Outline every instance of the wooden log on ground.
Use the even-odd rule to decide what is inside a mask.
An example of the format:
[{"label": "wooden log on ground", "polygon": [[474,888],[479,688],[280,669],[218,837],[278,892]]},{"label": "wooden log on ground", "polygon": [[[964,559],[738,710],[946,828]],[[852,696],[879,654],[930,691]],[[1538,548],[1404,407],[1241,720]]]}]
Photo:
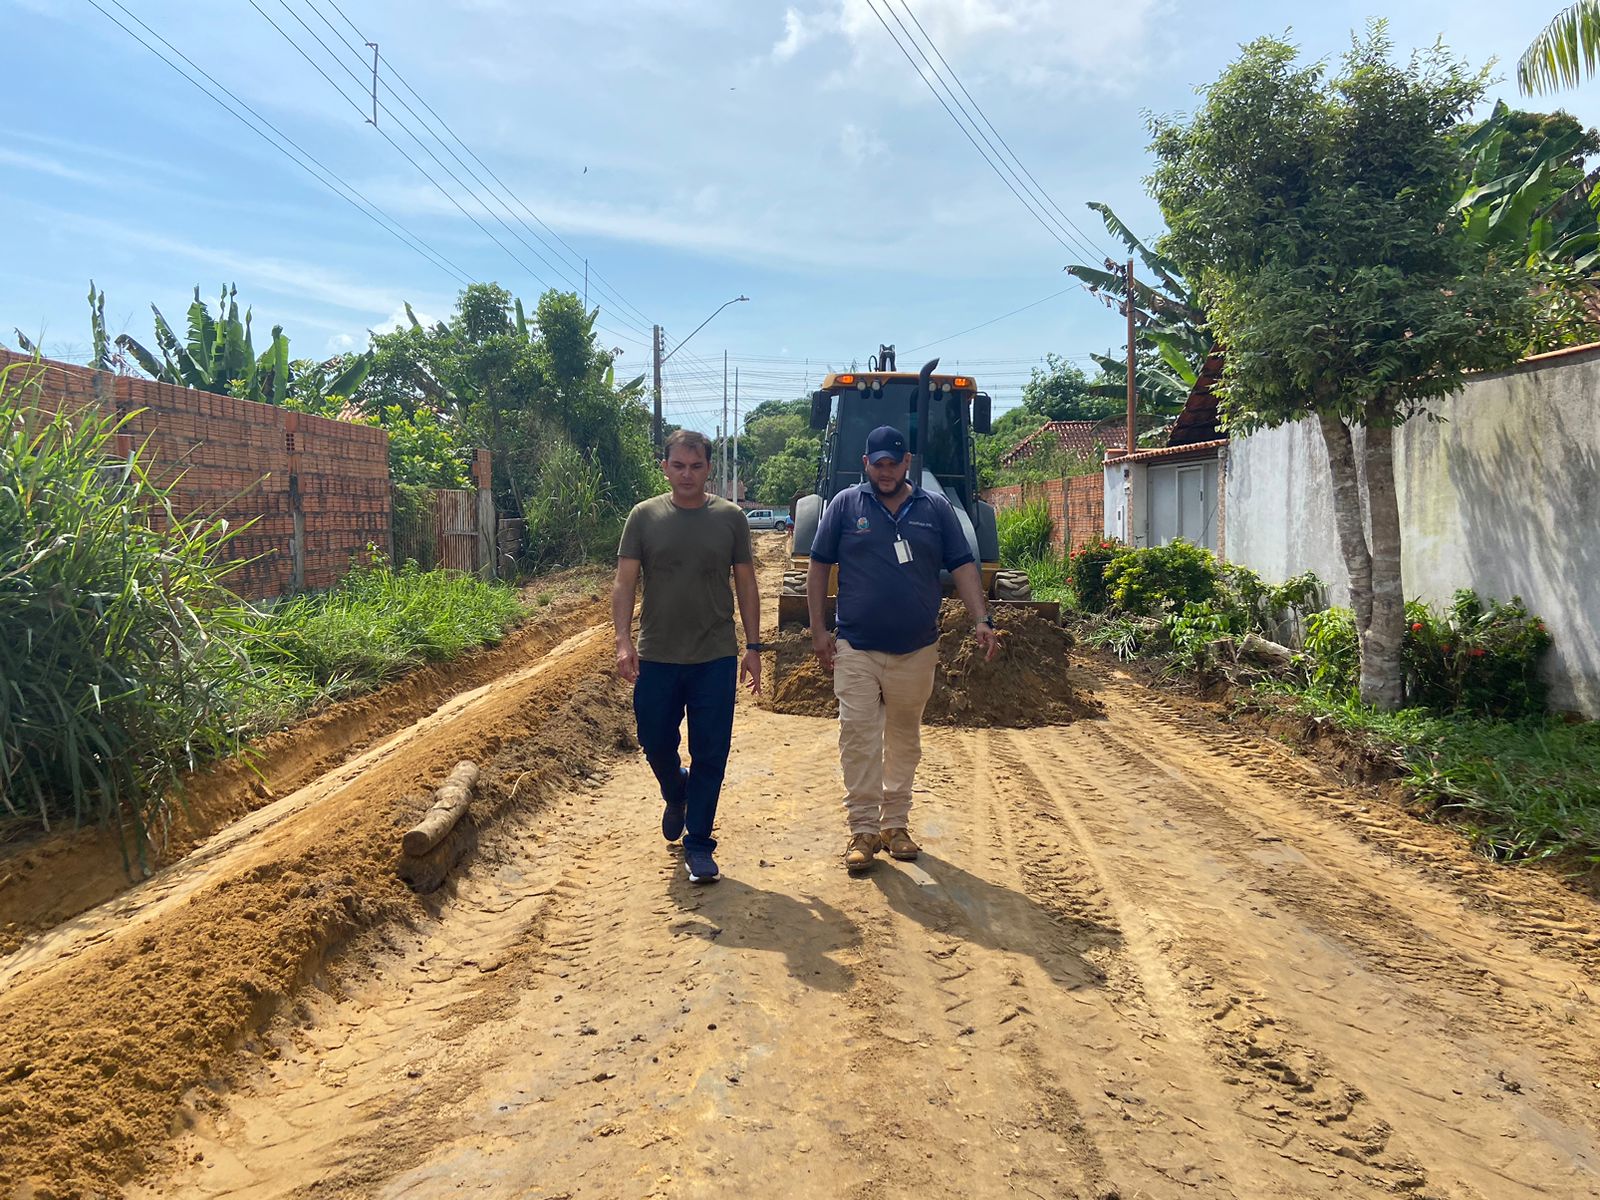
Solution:
[{"label": "wooden log on ground", "polygon": [[454,827],[469,807],[471,794],[479,773],[477,764],[463,759],[451,772],[446,781],[435,793],[435,802],[418,824],[405,834],[402,841],[403,850],[410,856],[421,856],[433,849]]},{"label": "wooden log on ground", "polygon": [[1246,635],[1241,646],[1241,657],[1268,664],[1275,667],[1286,667],[1292,664],[1295,652],[1287,647],[1252,633]]}]

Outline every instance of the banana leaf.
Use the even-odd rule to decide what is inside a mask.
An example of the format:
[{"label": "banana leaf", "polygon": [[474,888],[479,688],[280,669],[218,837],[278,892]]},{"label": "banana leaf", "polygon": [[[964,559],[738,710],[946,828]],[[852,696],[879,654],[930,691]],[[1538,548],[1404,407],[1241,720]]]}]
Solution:
[{"label": "banana leaf", "polygon": [[369,373],[373,364],[373,352],[368,350],[345,366],[327,385],[325,394],[350,397],[359,389]]},{"label": "banana leaf", "polygon": [[157,343],[166,361],[166,366],[156,377],[167,382],[203,390],[212,390],[207,373],[182,345],[159,309],[152,305],[155,320],[154,325]]},{"label": "banana leaf", "polygon": [[117,346],[132,356],[143,371],[157,379],[164,379],[167,371],[166,365],[159,361],[140,343],[128,334],[119,334],[115,340]]},{"label": "banana leaf", "polygon": [[93,366],[99,370],[108,370],[110,366],[110,345],[107,334],[104,316],[104,291],[97,292],[94,282],[91,278],[88,297],[91,311],[91,326],[94,351]]},{"label": "banana leaf", "polygon": [[1144,263],[1161,279],[1164,286],[1175,293],[1186,295],[1188,290],[1181,280],[1181,272],[1176,263],[1146,246],[1107,205],[1101,202],[1089,202],[1087,206],[1099,213],[1108,231],[1121,240],[1131,250],[1135,251]]}]

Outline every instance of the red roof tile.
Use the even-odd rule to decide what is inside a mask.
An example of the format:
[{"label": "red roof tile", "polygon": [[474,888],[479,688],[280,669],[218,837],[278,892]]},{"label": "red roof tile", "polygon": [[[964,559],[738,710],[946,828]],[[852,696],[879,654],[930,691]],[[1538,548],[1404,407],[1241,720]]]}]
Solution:
[{"label": "red roof tile", "polygon": [[1066,452],[1093,458],[1101,454],[1106,444],[1108,431],[1119,428],[1120,417],[1099,421],[1050,421],[1005,452],[1000,459],[1000,466],[1009,466],[1032,457],[1035,453],[1050,448],[1052,438],[1056,447]]}]

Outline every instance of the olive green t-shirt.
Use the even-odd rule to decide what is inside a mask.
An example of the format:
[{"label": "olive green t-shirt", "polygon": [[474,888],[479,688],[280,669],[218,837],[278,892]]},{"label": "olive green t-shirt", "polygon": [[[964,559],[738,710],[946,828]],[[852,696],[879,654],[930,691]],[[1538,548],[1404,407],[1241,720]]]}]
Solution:
[{"label": "olive green t-shirt", "polygon": [[619,544],[618,557],[638,559],[642,564],[643,588],[638,653],[642,660],[678,664],[702,663],[738,654],[738,643],[733,624],[734,599],[729,577],[733,564],[753,562],[749,529],[744,511],[727,499],[708,495],[703,508],[679,509],[667,493],[636,504],[629,514]]}]

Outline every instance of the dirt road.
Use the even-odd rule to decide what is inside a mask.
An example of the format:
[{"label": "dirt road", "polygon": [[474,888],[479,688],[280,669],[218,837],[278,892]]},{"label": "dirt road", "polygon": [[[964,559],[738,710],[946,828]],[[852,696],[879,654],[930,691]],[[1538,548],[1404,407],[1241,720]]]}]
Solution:
[{"label": "dirt road", "polygon": [[1204,711],[1103,670],[1094,673],[1106,719],[1032,730],[929,729],[914,822],[926,848],[922,861],[846,876],[833,723],[741,705],[719,827],[722,882],[695,889],[657,833],[653,781],[637,755],[503,823],[446,898],[358,942],[252,1042],[232,1087],[197,1089],[185,1101],[173,1163],[129,1189],[133,1196],[843,1197],[1266,1198],[1410,1196],[1478,1200],[1600,1196],[1600,1017],[1591,999],[1600,973],[1600,914],[1544,878],[1478,863],[1448,834],[1334,784],[1284,750],[1220,726]]}]

